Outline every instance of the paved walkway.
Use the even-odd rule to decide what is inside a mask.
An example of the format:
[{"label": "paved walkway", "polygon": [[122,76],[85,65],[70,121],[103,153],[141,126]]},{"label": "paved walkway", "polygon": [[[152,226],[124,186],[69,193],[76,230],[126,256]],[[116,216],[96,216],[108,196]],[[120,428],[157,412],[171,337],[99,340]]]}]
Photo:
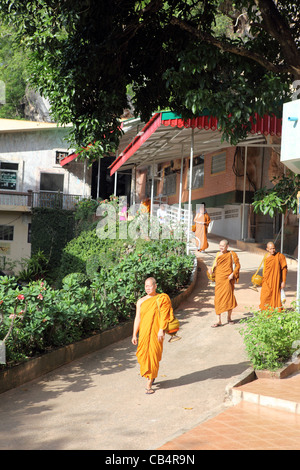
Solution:
[{"label": "paved walkway", "polygon": [[[246,318],[251,306],[257,306],[259,302],[259,293],[249,289],[251,275],[259,264],[262,256],[237,250],[242,266],[240,282],[236,288],[236,296],[239,304],[233,313],[234,325],[224,324],[222,328],[211,329],[216,318],[213,306],[213,289],[207,282],[204,263],[211,265],[218,247],[212,240],[209,249],[199,257],[199,274],[196,286],[189,298],[180,305],[176,312],[181,322],[181,340],[173,343],[165,342],[164,351],[154,395],[145,395],[145,380],[140,377],[134,349],[129,338],[77,360],[38,379],[0,395],[0,449],[61,450],[95,450],[222,449],[246,449],[270,446],[299,449],[300,415],[294,412],[285,412],[248,402],[235,405],[224,401],[226,387],[243,373],[249,366],[239,328],[239,320]],[[289,268],[287,290],[287,303],[295,298],[297,266],[292,264]],[[252,439],[243,436],[245,429],[239,430],[242,423],[246,424]],[[287,443],[288,435],[293,439]]]}]

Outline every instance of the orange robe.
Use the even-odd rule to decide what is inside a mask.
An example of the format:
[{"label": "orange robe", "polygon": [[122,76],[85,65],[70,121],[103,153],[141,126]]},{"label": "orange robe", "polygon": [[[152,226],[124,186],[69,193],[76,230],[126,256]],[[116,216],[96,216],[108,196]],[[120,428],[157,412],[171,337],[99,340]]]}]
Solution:
[{"label": "orange robe", "polygon": [[151,202],[149,198],[144,200],[143,200],[141,204],[140,209],[141,213],[150,213],[151,206]]},{"label": "orange robe", "polygon": [[195,217],[194,220],[196,227],[195,236],[200,240],[200,244],[199,251],[202,251],[208,248],[209,244],[208,245],[207,237],[208,227],[211,220],[209,216],[206,212],[202,214],[198,212]]},{"label": "orange robe", "polygon": [[[171,301],[167,294],[158,294],[143,301],[140,307],[140,320],[138,345],[136,354],[140,367],[141,376],[145,377],[151,380],[157,377],[159,367],[159,363],[162,357],[163,347],[163,342],[158,342],[158,333],[159,329],[165,330],[169,321],[173,319],[174,317]],[[158,298],[160,313],[159,312],[157,303]]]},{"label": "orange robe", "polygon": [[[215,276],[215,310],[217,315],[218,315],[226,311],[231,310],[237,306],[236,299],[234,295],[234,285],[239,279],[239,274],[240,266],[239,259],[235,252],[229,252],[229,251],[224,254],[217,255],[216,263],[214,268]],[[233,272],[235,277],[231,280],[228,279],[228,276]],[[236,267],[233,270],[233,261]]]},{"label": "orange robe", "polygon": [[267,256],[264,262],[263,273],[263,278],[260,299],[260,304],[259,308],[263,310],[270,307],[273,308],[282,308],[281,297],[281,283],[286,282],[287,272],[287,266],[286,259],[284,255],[278,252],[274,255]]}]

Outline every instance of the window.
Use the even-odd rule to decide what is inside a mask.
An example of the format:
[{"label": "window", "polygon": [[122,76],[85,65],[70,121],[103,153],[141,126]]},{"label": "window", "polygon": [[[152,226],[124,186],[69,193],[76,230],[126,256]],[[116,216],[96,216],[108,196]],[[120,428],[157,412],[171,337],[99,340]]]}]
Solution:
[{"label": "window", "polygon": [[1,162],[0,163],[0,189],[3,190],[17,190],[17,181],[18,165],[17,163]]},{"label": "window", "polygon": [[27,243],[31,243],[31,223],[29,223],[28,226],[27,241]]},{"label": "window", "polygon": [[11,241],[13,241],[14,231],[14,226],[4,225],[0,225],[0,240]]},{"label": "window", "polygon": [[[193,162],[192,181],[192,189],[202,188],[204,184],[204,158],[203,156],[199,156],[195,158],[194,158]],[[187,179],[187,189],[189,186],[190,168],[188,168]]]},{"label": "window", "polygon": [[68,152],[60,151],[56,151],[55,162],[56,164],[60,164],[61,160],[68,156]]},{"label": "window", "polygon": [[169,174],[165,174],[163,184],[163,195],[169,196],[170,195],[176,194],[176,186],[177,174],[175,173],[171,173]]},{"label": "window", "polygon": [[[152,180],[148,179],[146,183],[145,195],[146,197],[150,197],[151,196]],[[158,195],[157,194],[157,180],[154,180],[154,196]]]},{"label": "window", "polygon": [[215,155],[212,157],[211,166],[211,174],[214,174],[226,171],[226,152],[222,152],[222,153]]},{"label": "window", "polygon": [[53,173],[41,173],[40,178],[40,191],[59,192],[63,192],[64,176],[63,174]]}]

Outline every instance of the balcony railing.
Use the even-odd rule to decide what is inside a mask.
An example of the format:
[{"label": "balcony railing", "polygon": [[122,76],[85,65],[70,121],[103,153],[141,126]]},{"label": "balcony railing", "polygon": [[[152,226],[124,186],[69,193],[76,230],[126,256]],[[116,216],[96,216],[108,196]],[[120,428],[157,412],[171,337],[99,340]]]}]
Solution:
[{"label": "balcony railing", "polygon": [[30,190],[27,192],[0,191],[0,210],[6,210],[10,207],[15,207],[15,211],[17,207],[27,207],[29,211],[33,208],[52,208],[70,210],[74,210],[76,205],[83,197],[79,195],[74,195],[52,192],[48,192],[44,191],[36,192]]}]

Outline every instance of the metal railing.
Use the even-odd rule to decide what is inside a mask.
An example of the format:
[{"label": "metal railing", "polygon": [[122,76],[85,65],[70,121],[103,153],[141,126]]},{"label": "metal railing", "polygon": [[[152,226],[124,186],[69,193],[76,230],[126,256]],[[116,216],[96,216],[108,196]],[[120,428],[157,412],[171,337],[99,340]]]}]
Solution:
[{"label": "metal railing", "polygon": [[37,208],[50,208],[57,209],[74,210],[77,204],[83,197],[79,195],[65,194],[57,192],[48,192],[44,191],[36,192],[30,190],[27,192],[0,191],[0,210],[6,210],[10,207],[27,207],[28,209]]}]

